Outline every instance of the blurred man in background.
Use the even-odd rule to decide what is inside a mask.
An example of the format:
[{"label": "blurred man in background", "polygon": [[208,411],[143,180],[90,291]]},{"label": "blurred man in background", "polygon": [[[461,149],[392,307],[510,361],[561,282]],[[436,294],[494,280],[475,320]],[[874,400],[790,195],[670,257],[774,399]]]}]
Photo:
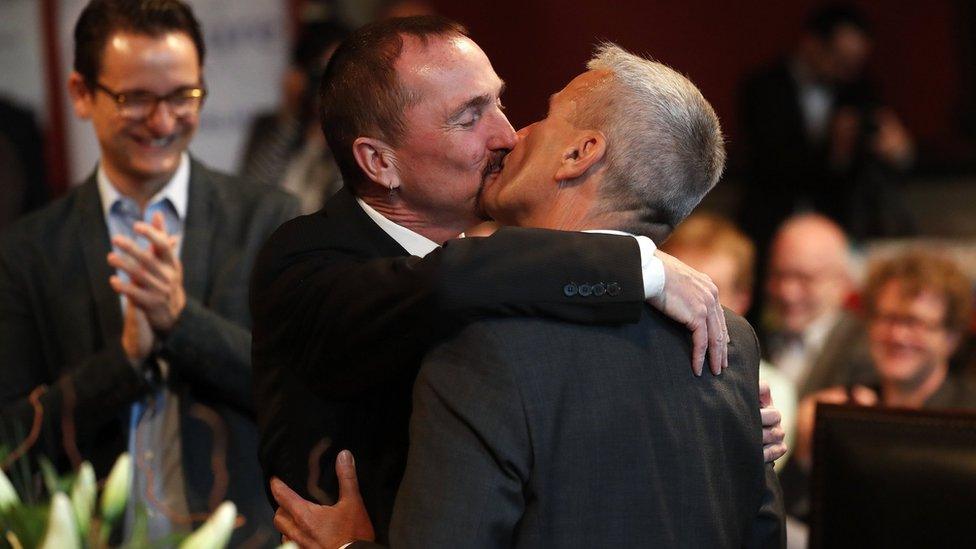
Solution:
[{"label": "blurred man in background", "polygon": [[311,213],[319,209],[342,185],[342,177],[317,122],[318,117],[317,86],[325,67],[332,53],[348,32],[336,23],[322,22],[308,25],[302,28],[292,53],[291,61],[282,78],[282,103],[277,110],[257,115],[251,125],[243,154],[241,175],[256,181],[273,185],[278,185],[299,198],[302,213]]},{"label": "blurred man in background", "polygon": [[795,385],[799,399],[818,389],[839,384],[872,381],[873,377],[863,323],[844,307],[854,290],[852,267],[847,237],[838,225],[825,217],[814,214],[803,214],[787,220],[778,231],[773,241],[765,285],[768,310],[763,324],[765,351],[770,362]]},{"label": "blurred man in background", "polygon": [[[785,218],[803,211],[815,211],[830,217],[855,239],[911,234],[913,225],[894,188],[899,178],[914,162],[914,146],[910,134],[894,112],[883,104],[863,73],[873,46],[871,30],[867,17],[854,7],[835,4],[816,9],[807,19],[795,52],[746,80],[740,92],[740,116],[747,149],[747,171],[739,223],[759,247],[760,275],[763,279],[770,237]],[[759,306],[763,296],[757,296]]]},{"label": "blurred man in background", "polygon": [[[967,333],[972,313],[972,283],[954,262],[936,254],[914,251],[881,261],[872,268],[863,294],[873,366],[879,382],[867,385],[844,384],[815,392],[801,402],[798,413],[795,455],[784,474],[784,490],[787,500],[787,512],[804,521],[809,510],[809,475],[812,462],[812,441],[817,403],[840,404],[850,402],[866,406],[880,406],[919,409],[953,409],[976,408],[976,383],[950,372],[950,360]],[[805,539],[805,529],[796,520],[790,520],[790,537]]]},{"label": "blurred man in background", "polygon": [[98,164],[91,176],[71,193],[9,229],[0,245],[0,402],[6,435],[21,441],[32,424],[40,429],[24,442],[64,472],[89,459],[99,477],[104,476],[120,452],[129,451],[134,469],[126,526],[134,525],[136,507],[145,507],[150,540],[188,531],[226,498],[234,502],[245,521],[231,542],[269,545],[275,541],[270,511],[259,480],[250,369],[250,338],[246,294],[251,265],[260,243],[282,222],[294,215],[298,204],[285,193],[214,172],[187,154],[206,94],[203,75],[204,45],[201,28],[190,7],[178,0],[94,0],[85,7],[75,27],[75,69],[69,77],[69,92],[76,115],[91,122],[101,150]]}]

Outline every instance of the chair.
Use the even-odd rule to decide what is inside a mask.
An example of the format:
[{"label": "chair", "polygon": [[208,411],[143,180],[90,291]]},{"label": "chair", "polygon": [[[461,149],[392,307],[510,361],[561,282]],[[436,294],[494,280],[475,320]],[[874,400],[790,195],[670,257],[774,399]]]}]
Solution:
[{"label": "chair", "polygon": [[811,526],[810,547],[976,547],[976,412],[921,411],[821,404],[817,409],[811,487]]}]

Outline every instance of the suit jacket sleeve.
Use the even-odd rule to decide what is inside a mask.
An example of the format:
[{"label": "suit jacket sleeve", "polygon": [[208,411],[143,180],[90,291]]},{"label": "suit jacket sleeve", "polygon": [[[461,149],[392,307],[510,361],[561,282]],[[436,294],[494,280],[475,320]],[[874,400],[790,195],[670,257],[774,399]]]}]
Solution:
[{"label": "suit jacket sleeve", "polygon": [[[253,413],[253,402],[251,368],[251,333],[249,327],[222,316],[196,299],[187,296],[186,304],[172,331],[165,339],[162,351],[163,356],[169,355],[178,358],[173,362],[182,365],[181,373],[196,382],[206,385],[213,394],[243,410]],[[298,214],[298,202],[292,197],[278,194],[265,197],[257,212],[253,215],[250,230],[256,234],[268,235],[283,222]],[[239,293],[241,300],[246,299],[246,290]],[[252,255],[257,244],[251,250]]]},{"label": "suit jacket sleeve", "polygon": [[[414,375],[415,364],[432,344],[474,319],[490,316],[541,316],[582,323],[614,323],[637,322],[644,302],[639,248],[632,237],[529,229],[503,228],[491,237],[453,240],[425,257],[358,257],[351,251],[339,249],[305,253],[280,252],[281,243],[304,237],[296,235],[276,235],[259,258],[252,288],[252,313],[255,319],[254,360],[272,363],[283,348],[298,357],[276,367],[288,367],[323,395],[343,397],[401,376]],[[615,283],[615,291],[598,296],[565,295],[564,288],[568,283]],[[309,230],[295,225],[287,228],[295,233]],[[404,359],[413,354],[417,360]]]},{"label": "suit jacket sleeve", "polygon": [[523,487],[529,479],[532,456],[526,417],[520,394],[511,370],[496,352],[502,342],[492,340],[491,333],[477,325],[466,329],[460,336],[431,353],[425,361],[415,387],[414,410],[411,420],[411,446],[406,472],[397,497],[391,528],[391,547],[507,547],[512,545],[514,532],[524,510]]},{"label": "suit jacket sleeve", "polygon": [[9,450],[29,437],[36,447],[52,458],[63,454],[63,448],[70,443],[64,439],[63,427],[67,424],[79,432],[90,426],[96,426],[117,415],[148,390],[145,380],[128,361],[117,338],[99,352],[87,357],[79,364],[63,368],[64,374],[50,371],[46,355],[58,352],[45,346],[43,337],[44,321],[36,315],[31,305],[36,289],[29,284],[30,262],[19,254],[21,249],[9,245],[13,240],[8,238],[0,251],[0,444],[8,445]]}]

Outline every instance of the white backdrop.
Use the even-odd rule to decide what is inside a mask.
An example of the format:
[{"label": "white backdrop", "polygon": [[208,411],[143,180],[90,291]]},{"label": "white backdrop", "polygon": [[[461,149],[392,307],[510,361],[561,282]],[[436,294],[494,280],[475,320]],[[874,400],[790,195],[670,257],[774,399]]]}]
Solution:
[{"label": "white backdrop", "polygon": [[45,118],[46,105],[43,63],[42,36],[42,26],[40,14],[40,2],[36,0],[0,0],[0,72],[0,94],[20,105],[31,107],[41,123]]},{"label": "white backdrop", "polygon": [[[202,117],[200,126],[190,150],[210,166],[227,171],[236,171],[248,123],[254,112],[271,107],[278,102],[280,75],[286,64],[288,49],[287,12],[284,0],[188,0],[201,23],[207,48],[204,73],[210,93]],[[75,118],[66,91],[64,95],[67,140],[69,180],[77,183],[93,169],[98,156],[97,142],[88,123]],[[71,69],[73,57],[72,31],[76,20],[88,0],[61,0],[59,11],[59,34],[62,64],[62,90],[66,89],[66,81]],[[0,4],[36,4],[36,0],[3,0]]]}]

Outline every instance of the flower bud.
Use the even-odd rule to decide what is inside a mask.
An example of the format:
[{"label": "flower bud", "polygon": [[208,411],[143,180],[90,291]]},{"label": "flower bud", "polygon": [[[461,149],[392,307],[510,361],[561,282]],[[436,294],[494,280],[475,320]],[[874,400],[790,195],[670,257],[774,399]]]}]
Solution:
[{"label": "flower bud", "polygon": [[83,538],[87,537],[93,512],[95,508],[97,492],[96,478],[92,465],[87,461],[82,463],[71,489],[71,501],[75,514],[80,534]]},{"label": "flower bud", "polygon": [[3,472],[0,468],[0,512],[5,511],[11,507],[16,506],[20,504],[20,499],[16,491],[6,475]]},{"label": "flower bud", "polygon": [[231,501],[222,502],[208,520],[180,544],[180,549],[202,549],[221,548],[225,547],[229,541],[234,528],[234,524],[237,516],[236,507]]},{"label": "flower bud", "polygon": [[71,502],[64,493],[58,492],[52,497],[47,529],[44,539],[39,549],[80,549],[80,539]]},{"label": "flower bud", "polygon": [[101,512],[103,520],[109,525],[114,525],[123,514],[131,485],[133,472],[130,456],[126,453],[122,453],[118,458],[113,466],[105,484],[101,498]]}]

